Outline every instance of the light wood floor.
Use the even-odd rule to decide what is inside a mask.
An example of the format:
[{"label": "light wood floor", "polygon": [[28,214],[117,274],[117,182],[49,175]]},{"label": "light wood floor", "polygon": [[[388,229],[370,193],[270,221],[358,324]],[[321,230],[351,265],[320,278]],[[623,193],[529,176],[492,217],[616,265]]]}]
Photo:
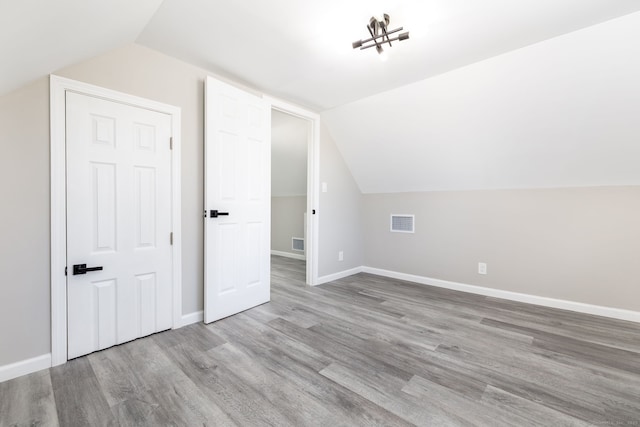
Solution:
[{"label": "light wood floor", "polygon": [[640,325],[424,286],[362,274],[314,288],[304,286],[304,262],[274,256],[272,302],[207,326],[199,324],[155,335],[76,359],[64,365],[0,384],[0,425],[101,426],[105,425],[194,426],[212,425],[275,426],[409,425],[556,426],[571,425],[640,426]]}]

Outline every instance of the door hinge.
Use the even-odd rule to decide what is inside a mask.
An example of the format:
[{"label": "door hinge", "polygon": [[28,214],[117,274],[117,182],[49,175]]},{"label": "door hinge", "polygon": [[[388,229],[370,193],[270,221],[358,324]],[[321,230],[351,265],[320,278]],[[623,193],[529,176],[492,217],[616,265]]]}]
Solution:
[{"label": "door hinge", "polygon": [[170,149],[171,151],[173,148],[173,137],[170,137],[170,143],[169,141]]},{"label": "door hinge", "polygon": [[64,272],[65,276],[67,276],[68,270],[67,271],[68,267],[66,265],[65,267],[65,271]]},{"label": "door hinge", "polygon": [[173,245],[173,232],[171,232],[170,235],[170,245]]}]

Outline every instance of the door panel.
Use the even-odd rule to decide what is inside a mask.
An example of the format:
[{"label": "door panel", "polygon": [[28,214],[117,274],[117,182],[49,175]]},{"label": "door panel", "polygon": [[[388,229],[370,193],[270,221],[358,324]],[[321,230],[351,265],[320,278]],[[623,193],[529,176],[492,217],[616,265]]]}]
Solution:
[{"label": "door panel", "polygon": [[138,292],[138,299],[140,303],[139,311],[140,315],[140,328],[139,335],[142,336],[148,335],[157,331],[156,314],[157,310],[156,301],[156,290],[157,286],[155,273],[136,275],[136,288]]},{"label": "door panel", "polygon": [[[262,99],[209,77],[206,86],[205,191],[205,206],[208,214],[205,220],[205,322],[209,323],[269,301],[270,295],[270,199],[271,125],[269,104]],[[211,217],[210,210],[229,213],[225,216]]]},{"label": "door panel", "polygon": [[91,223],[93,230],[93,253],[106,252],[116,252],[116,164],[110,164],[91,162],[91,174],[93,201],[92,199],[93,208],[92,213],[95,217]]},{"label": "door panel", "polygon": [[155,247],[156,237],[156,213],[155,186],[156,182],[155,169],[147,167],[134,167],[134,190],[135,212],[135,247],[138,249]]},{"label": "door panel", "polygon": [[[171,134],[171,119],[169,115],[88,96],[67,92],[66,98],[67,136],[67,228],[68,358],[72,358],[172,327],[172,283],[170,234],[171,229],[171,155],[169,143]],[[72,268],[76,264],[85,264],[89,267],[102,266],[103,270],[73,276]]]}]

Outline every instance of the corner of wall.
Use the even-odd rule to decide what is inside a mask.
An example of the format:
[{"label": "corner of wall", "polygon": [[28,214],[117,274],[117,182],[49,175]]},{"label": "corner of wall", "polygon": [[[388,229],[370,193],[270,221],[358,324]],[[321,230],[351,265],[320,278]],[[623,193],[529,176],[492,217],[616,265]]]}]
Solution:
[{"label": "corner of wall", "polygon": [[[320,277],[329,276],[352,270],[361,266],[364,258],[362,240],[361,213],[361,202],[362,194],[326,125],[322,124],[320,134],[320,180],[321,190],[320,194],[319,229],[319,267],[318,271]],[[342,260],[339,259],[342,252]]]}]

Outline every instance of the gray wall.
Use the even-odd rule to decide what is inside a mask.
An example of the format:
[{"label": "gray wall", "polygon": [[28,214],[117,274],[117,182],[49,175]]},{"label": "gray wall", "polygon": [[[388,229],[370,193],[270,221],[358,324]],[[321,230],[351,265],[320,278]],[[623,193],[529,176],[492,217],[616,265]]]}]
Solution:
[{"label": "gray wall", "polygon": [[0,98],[0,139],[2,155],[0,155],[0,219],[0,345],[0,366],[19,360],[50,353],[50,303],[49,280],[50,253],[49,222],[49,126],[48,82],[44,78],[19,90]]},{"label": "gray wall", "polygon": [[307,196],[293,196],[291,197],[271,197],[271,249],[276,251],[285,252],[297,255],[304,255],[304,252],[296,251],[292,250],[292,237],[304,238],[304,214],[306,211]]},{"label": "gray wall", "polygon": [[[319,273],[320,277],[362,266],[364,261],[363,256],[361,216],[361,193],[342,157],[328,129],[323,124],[321,128],[320,171],[320,181],[327,183],[327,192],[320,192],[319,223],[320,227],[319,244]],[[338,261],[338,251],[344,251],[344,261]]]},{"label": "gray wall", "polygon": [[[363,195],[365,265],[371,267],[504,290],[604,306],[640,311],[640,261],[640,187],[613,187],[402,193]],[[415,214],[416,234],[390,233],[389,228],[390,213]],[[477,274],[478,262],[488,263],[488,275]]]},{"label": "gray wall", "polygon": [[[0,161],[2,209],[0,225],[1,244],[0,272],[0,366],[50,353],[50,303],[49,250],[50,244],[49,219],[49,78],[43,77],[38,81],[0,98],[0,140],[3,146]],[[143,47],[132,44],[59,71],[54,74],[182,107],[182,177],[183,313],[188,314],[203,309],[203,83],[206,76],[212,73]],[[322,271],[328,274],[343,266],[325,262],[323,245],[332,248],[345,241],[344,236],[331,232],[324,236],[323,227],[331,229],[332,215],[327,215],[321,220],[320,262]],[[353,191],[354,185],[332,142],[328,141],[330,155],[320,158],[329,164],[321,168],[328,175],[335,164],[341,172],[332,181],[338,189],[343,179]],[[341,203],[341,199],[325,198],[322,202],[329,213],[339,211],[332,203]]]}]

